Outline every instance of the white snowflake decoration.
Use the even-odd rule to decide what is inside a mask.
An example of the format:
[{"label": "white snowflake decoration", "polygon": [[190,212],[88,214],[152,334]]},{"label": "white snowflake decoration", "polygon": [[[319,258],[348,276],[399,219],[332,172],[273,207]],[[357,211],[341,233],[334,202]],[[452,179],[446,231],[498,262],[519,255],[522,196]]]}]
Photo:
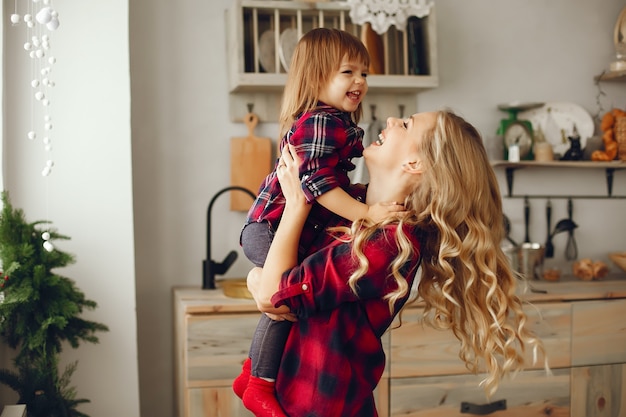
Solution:
[{"label": "white snowflake decoration", "polygon": [[379,34],[386,33],[390,26],[395,25],[399,30],[404,31],[409,17],[414,16],[421,18],[429,14],[433,4],[431,0],[346,0],[350,7],[349,15],[353,23],[361,25],[369,22],[373,30]]}]

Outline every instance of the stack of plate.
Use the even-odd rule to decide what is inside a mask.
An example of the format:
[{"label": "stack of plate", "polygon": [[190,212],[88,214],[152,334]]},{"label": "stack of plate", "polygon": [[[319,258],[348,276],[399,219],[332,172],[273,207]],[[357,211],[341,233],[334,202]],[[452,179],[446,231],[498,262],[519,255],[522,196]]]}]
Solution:
[{"label": "stack of plate", "polygon": [[259,39],[259,61],[261,66],[265,72],[272,73],[278,72],[276,66],[276,47],[278,46],[278,56],[284,70],[288,71],[295,48],[299,39],[298,32],[295,28],[287,28],[279,35],[278,45],[276,43],[274,30],[268,30],[262,33]]}]

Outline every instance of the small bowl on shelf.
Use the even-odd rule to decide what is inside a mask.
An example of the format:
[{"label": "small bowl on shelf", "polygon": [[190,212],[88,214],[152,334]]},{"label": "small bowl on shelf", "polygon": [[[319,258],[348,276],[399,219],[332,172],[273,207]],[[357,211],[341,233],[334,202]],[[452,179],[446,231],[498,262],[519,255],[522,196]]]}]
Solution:
[{"label": "small bowl on shelf", "polygon": [[613,262],[615,264],[621,269],[626,272],[626,252],[615,252],[609,254],[609,257]]}]

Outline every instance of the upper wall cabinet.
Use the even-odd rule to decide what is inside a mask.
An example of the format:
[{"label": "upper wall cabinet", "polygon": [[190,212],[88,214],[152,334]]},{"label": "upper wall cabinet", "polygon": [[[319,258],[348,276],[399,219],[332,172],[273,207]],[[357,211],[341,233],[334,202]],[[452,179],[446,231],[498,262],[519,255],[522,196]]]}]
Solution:
[{"label": "upper wall cabinet", "polygon": [[[277,100],[267,99],[267,93],[275,93],[277,98],[282,93],[286,80],[286,76],[295,45],[302,34],[316,27],[338,28],[352,33],[364,42],[370,52],[372,63],[368,80],[370,94],[377,95],[377,104],[380,104],[380,95],[409,96],[415,101],[415,93],[438,86],[435,10],[433,5],[428,15],[420,18],[413,16],[407,19],[406,27],[402,30],[392,25],[382,36],[372,30],[370,24],[360,25],[351,22],[349,5],[344,1],[313,2],[276,0],[236,0],[227,13],[227,49],[229,68],[229,90],[237,103],[238,112],[245,112],[246,104],[255,104],[262,100],[261,107],[277,110]],[[265,94],[262,99],[254,95],[259,93]]]}]

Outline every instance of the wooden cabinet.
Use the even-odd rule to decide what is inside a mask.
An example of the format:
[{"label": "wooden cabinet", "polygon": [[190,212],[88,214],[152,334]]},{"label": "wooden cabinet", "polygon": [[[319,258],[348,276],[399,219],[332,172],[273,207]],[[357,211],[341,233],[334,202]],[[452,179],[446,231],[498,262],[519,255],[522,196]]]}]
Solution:
[{"label": "wooden cabinet", "polygon": [[[482,388],[478,386],[481,377],[467,374],[466,375],[434,376],[395,379],[391,380],[391,395],[389,415],[411,417],[459,417],[480,414],[471,410],[480,408],[487,414],[488,405]],[[557,369],[549,379],[543,371],[526,371],[517,375],[514,379],[503,381],[496,395],[490,400],[495,416],[535,417],[546,416],[555,416],[562,417],[569,416],[570,390],[570,378],[569,371],[565,369]],[[380,416],[386,415],[383,409]]]},{"label": "wooden cabinet", "polygon": [[[574,281],[556,283],[535,283],[535,287],[546,290],[546,294],[529,294],[527,298],[531,303],[525,308],[534,329],[544,342],[552,374],[546,374],[542,360],[510,379],[503,381],[495,395],[488,400],[479,383],[482,376],[470,374],[458,357],[459,341],[449,332],[439,331],[423,325],[420,319],[422,311],[419,307],[405,309],[402,326],[391,330],[388,348],[389,371],[381,381],[389,393],[388,409],[379,410],[382,417],[410,416],[447,417],[478,414],[477,409],[486,414],[489,407],[499,416],[569,416],[573,417],[626,416],[626,347],[626,329],[623,318],[626,313],[626,279],[593,283]],[[527,359],[532,360],[531,351]]]},{"label": "wooden cabinet", "polygon": [[260,314],[251,300],[229,298],[224,296],[220,290],[181,289],[174,290],[175,352],[175,386],[178,417],[249,417],[253,414],[245,409],[241,401],[233,392],[231,386],[233,380],[240,373],[242,364],[247,356],[252,336],[256,327]]},{"label": "wooden cabinet", "polygon": [[[292,52],[296,42],[302,34],[316,27],[327,27],[345,30],[364,40],[377,70],[368,76],[369,91],[366,101],[376,104],[378,116],[398,115],[398,105],[404,106],[407,112],[415,110],[417,92],[438,86],[438,78],[435,6],[431,6],[430,11],[425,17],[410,17],[405,28],[390,27],[384,34],[380,35],[351,21],[349,5],[344,1],[329,2],[258,0],[235,0],[226,13],[227,29],[227,59],[228,63],[231,115],[232,120],[240,120],[250,111],[247,106],[251,105],[262,121],[277,121],[280,97],[284,86]],[[369,120],[369,106],[364,106],[364,120]]]},{"label": "wooden cabinet", "polygon": [[[420,317],[422,307],[418,304],[405,309],[402,316],[402,326],[394,328],[385,334],[382,342],[387,354],[387,366],[375,393],[379,417],[444,417],[473,415],[472,410],[487,408],[490,402],[499,417],[543,416],[574,417],[626,417],[626,327],[623,320],[626,315],[626,277],[620,276],[608,281],[586,282],[565,279],[557,283],[537,282],[533,286],[547,293],[531,293],[524,297],[531,303],[526,308],[533,327],[545,344],[552,374],[548,375],[540,362],[502,383],[495,396],[488,400],[479,384],[481,376],[470,374],[458,357],[459,343],[450,332],[435,330],[422,324]],[[178,417],[251,416],[231,390],[232,380],[239,374],[243,360],[247,357],[249,346],[259,315],[252,300],[226,298],[220,290],[204,290],[192,288],[176,288],[173,293],[175,325],[175,381]]]}]

